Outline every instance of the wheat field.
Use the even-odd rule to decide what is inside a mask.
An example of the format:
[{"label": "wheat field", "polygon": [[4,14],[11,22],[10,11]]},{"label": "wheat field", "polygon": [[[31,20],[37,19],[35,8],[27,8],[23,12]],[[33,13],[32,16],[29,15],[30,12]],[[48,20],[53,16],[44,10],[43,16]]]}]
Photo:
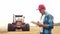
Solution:
[{"label": "wheat field", "polygon": [[[30,29],[30,31],[20,31],[8,32],[3,29],[2,28],[2,32],[0,29],[0,34],[39,34],[40,32],[40,28],[37,26],[31,26]],[[52,28],[52,34],[60,34],[60,26],[55,26],[53,30]]]}]

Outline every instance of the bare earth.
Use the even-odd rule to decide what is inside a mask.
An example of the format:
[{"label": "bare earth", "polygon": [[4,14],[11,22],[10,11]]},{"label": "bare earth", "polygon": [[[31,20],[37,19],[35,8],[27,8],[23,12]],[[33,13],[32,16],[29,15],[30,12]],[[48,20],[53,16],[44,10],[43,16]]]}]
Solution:
[{"label": "bare earth", "polygon": [[[39,27],[35,26],[31,26],[30,29],[30,31],[21,31],[9,32],[2,31],[2,33],[0,30],[0,34],[39,34],[40,32],[40,31]],[[55,26],[53,30],[52,28],[52,33],[55,34],[60,34],[60,26]],[[4,29],[3,28],[3,30],[4,30]]]}]

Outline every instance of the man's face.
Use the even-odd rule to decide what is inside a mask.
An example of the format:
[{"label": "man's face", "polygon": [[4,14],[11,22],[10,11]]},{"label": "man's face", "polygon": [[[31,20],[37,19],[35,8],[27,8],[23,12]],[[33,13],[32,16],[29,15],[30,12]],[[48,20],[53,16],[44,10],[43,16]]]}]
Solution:
[{"label": "man's face", "polygon": [[38,11],[42,14],[45,14],[45,9],[41,9]]}]

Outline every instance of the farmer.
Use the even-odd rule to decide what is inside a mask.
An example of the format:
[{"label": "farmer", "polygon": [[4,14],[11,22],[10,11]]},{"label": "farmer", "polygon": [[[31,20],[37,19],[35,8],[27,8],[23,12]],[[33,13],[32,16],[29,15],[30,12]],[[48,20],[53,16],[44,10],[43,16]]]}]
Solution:
[{"label": "farmer", "polygon": [[37,11],[38,9],[41,14],[41,17],[40,22],[39,20],[36,24],[34,21],[31,22],[39,26],[41,30],[40,29],[40,34],[52,34],[52,30],[54,25],[53,20],[53,16],[47,12],[46,11],[46,7],[43,5],[45,4],[41,4],[39,5]]}]

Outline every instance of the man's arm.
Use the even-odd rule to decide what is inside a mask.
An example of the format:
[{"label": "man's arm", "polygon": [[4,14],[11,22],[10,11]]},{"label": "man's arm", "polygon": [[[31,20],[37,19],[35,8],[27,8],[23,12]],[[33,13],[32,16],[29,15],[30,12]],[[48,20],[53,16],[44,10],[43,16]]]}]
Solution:
[{"label": "man's arm", "polygon": [[45,24],[37,23],[38,26],[46,28],[53,28],[54,24],[53,21],[53,17],[51,16],[49,16],[48,21],[49,24]]},{"label": "man's arm", "polygon": [[44,24],[42,24],[39,22],[40,23],[35,23],[40,27],[48,28],[48,25]]},{"label": "man's arm", "polygon": [[38,21],[39,22],[32,21],[33,24],[35,24],[40,27],[46,27],[47,29],[48,25],[44,24],[42,24]]}]

